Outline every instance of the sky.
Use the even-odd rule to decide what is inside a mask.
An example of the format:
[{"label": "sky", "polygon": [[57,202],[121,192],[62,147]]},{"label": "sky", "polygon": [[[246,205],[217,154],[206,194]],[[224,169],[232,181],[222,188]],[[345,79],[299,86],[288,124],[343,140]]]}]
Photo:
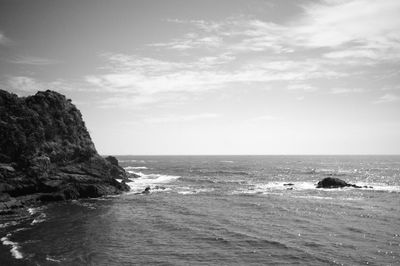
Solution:
[{"label": "sky", "polygon": [[140,1],[102,0],[0,0],[0,88],[24,96],[48,89],[65,94],[81,111],[92,138],[99,153],[120,155],[273,154],[400,154],[400,0],[323,0],[317,1],[267,0],[144,0]]}]

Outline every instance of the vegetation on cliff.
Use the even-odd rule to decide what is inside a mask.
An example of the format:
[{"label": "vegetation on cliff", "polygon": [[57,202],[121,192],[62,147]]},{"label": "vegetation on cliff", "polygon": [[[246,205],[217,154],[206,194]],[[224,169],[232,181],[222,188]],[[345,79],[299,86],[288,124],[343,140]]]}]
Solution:
[{"label": "vegetation on cliff", "polygon": [[124,170],[119,166],[115,158],[109,158],[105,159],[99,156],[87,130],[80,111],[65,96],[53,91],[38,92],[35,96],[19,97],[6,91],[0,90],[0,201],[5,202],[11,197],[35,194],[40,200],[54,200],[71,199],[83,197],[97,197],[108,194],[114,194],[130,189],[126,185],[115,180],[116,178],[126,180],[127,176]]}]

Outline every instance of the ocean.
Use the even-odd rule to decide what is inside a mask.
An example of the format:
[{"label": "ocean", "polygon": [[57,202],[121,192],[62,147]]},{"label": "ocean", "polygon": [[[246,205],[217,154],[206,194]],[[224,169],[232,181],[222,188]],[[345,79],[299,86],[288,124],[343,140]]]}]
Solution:
[{"label": "ocean", "polygon": [[[400,265],[400,156],[119,156],[120,163],[126,170],[141,175],[130,184],[132,191],[122,195],[102,198],[53,203],[31,208],[26,215],[6,216],[0,217],[0,265]],[[328,176],[337,177],[349,182],[370,188],[316,189],[314,184]],[[149,185],[150,194],[140,193]]]}]

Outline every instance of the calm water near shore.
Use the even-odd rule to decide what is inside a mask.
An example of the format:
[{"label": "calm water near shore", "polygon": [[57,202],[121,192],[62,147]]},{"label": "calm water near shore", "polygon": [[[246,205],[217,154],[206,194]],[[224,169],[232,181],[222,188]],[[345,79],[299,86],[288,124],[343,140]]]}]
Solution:
[{"label": "calm water near shore", "polygon": [[[132,192],[119,196],[50,204],[31,209],[24,215],[0,217],[0,265],[130,265],[134,264],[159,265],[350,265],[400,265],[400,156],[119,156],[120,164],[127,170],[142,176],[130,184]],[[368,185],[374,188],[316,189],[315,184],[326,176],[333,176],[358,185]],[[148,186],[152,187],[150,194],[139,194]]]}]

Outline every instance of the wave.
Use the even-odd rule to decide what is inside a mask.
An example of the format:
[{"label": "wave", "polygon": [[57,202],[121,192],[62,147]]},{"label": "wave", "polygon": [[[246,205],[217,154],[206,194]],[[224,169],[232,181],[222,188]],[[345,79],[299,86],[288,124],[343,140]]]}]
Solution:
[{"label": "wave", "polygon": [[9,221],[11,222],[7,222],[0,224],[0,228],[5,228],[10,226],[14,226],[18,224],[18,222],[16,221]]},{"label": "wave", "polygon": [[131,170],[126,170],[126,172],[136,175],[140,176],[144,176],[145,174],[144,173]]},{"label": "wave", "polygon": [[124,169],[128,171],[131,170],[143,170],[148,169],[147,167],[143,166],[135,166],[137,167],[131,166],[127,166],[129,167],[124,167]]},{"label": "wave", "polygon": [[250,175],[250,173],[245,171],[235,170],[207,170],[202,169],[198,170],[192,170],[189,172],[196,173],[203,175],[235,175],[246,176]]},{"label": "wave", "polygon": [[314,189],[316,188],[315,183],[316,182],[306,182],[297,181],[293,182],[269,182],[265,184],[255,184],[254,186],[254,190],[257,191],[261,192],[273,190],[289,190],[293,189],[298,190],[307,190]]},{"label": "wave", "polygon": [[135,163],[137,162],[142,163],[146,163],[146,161],[144,160],[138,160],[132,159],[130,160],[118,160],[119,162],[124,163]]},{"label": "wave", "polygon": [[59,263],[63,261],[64,260],[66,259],[64,258],[60,258],[60,259],[53,256],[47,255],[46,256],[46,260],[49,261]]},{"label": "wave", "polygon": [[267,194],[273,191],[296,190],[304,191],[305,190],[318,190],[331,192],[355,190],[377,191],[388,192],[393,192],[400,193],[400,186],[397,186],[380,183],[373,183],[355,182],[356,185],[361,187],[359,188],[350,187],[338,188],[316,188],[316,182],[309,181],[305,182],[293,181],[295,182],[273,182],[252,184],[248,187],[233,191],[233,194]]},{"label": "wave", "polygon": [[234,163],[234,161],[226,160],[224,160],[219,162],[223,163]]},{"label": "wave", "polygon": [[166,190],[156,185],[171,183],[180,178],[180,176],[167,175],[157,174],[147,174],[147,175],[140,172],[141,173],[135,173],[140,175],[140,177],[135,179],[133,182],[128,182],[127,185],[129,185],[131,189],[130,193],[135,192],[141,191],[147,187],[158,190]]},{"label": "wave", "polygon": [[[388,192],[395,192],[400,193],[400,186],[386,184],[384,183],[373,183],[357,182],[356,186],[357,185],[363,187],[359,189],[366,190],[370,190]],[[364,187],[365,186],[367,187]]]},{"label": "wave", "polygon": [[12,255],[15,259],[22,259],[24,258],[22,253],[20,250],[20,245],[16,242],[11,241],[9,238],[12,234],[10,233],[9,232],[6,236],[1,238],[0,241],[2,241],[2,244],[7,246],[7,245],[12,247],[10,251]]},{"label": "wave", "polygon": [[32,208],[28,208],[27,210],[31,216],[35,216],[31,224],[32,225],[43,222],[46,220],[46,214],[42,211],[47,208],[45,206],[41,206],[41,207]]},{"label": "wave", "polygon": [[178,191],[176,192],[179,194],[186,195],[190,195],[202,193],[206,193],[214,191],[214,189],[212,188],[207,189],[205,188],[195,189],[197,188],[184,188],[184,190]]},{"label": "wave", "polygon": [[213,184],[217,182],[210,177],[210,178],[194,178],[186,177],[182,177],[181,179],[182,181],[194,183],[199,184]]},{"label": "wave", "polygon": [[32,221],[31,224],[32,225],[43,222],[46,220],[46,214],[44,213],[42,213]]},{"label": "wave", "polygon": [[[324,196],[306,195],[291,195],[291,197],[296,198],[303,199],[320,200],[337,200],[337,198],[332,197],[328,196]],[[346,200],[351,201],[362,200],[362,198],[358,197],[340,197],[340,200]]]}]

